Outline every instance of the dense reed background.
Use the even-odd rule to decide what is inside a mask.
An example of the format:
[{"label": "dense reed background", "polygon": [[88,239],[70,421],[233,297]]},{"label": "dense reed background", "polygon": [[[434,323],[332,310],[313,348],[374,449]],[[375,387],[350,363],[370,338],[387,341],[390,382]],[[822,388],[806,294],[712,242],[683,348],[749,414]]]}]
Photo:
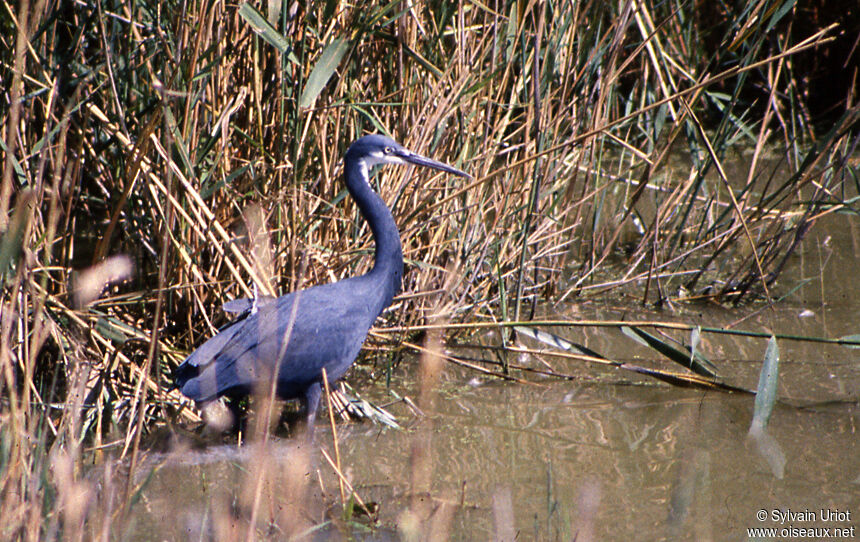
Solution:
[{"label": "dense reed background", "polygon": [[[81,479],[82,449],[137,451],[141,434],[169,420],[196,419],[194,411],[174,408],[179,395],[165,393],[165,373],[226,320],[219,305],[258,288],[275,294],[360,273],[371,263],[372,240],[343,187],[339,161],[349,142],[368,132],[387,132],[407,147],[469,171],[474,182],[393,167],[376,177],[377,188],[391,207],[401,230],[407,267],[403,295],[378,325],[421,323],[441,306],[455,321],[528,320],[537,303],[623,290],[648,304],[709,297],[725,303],[774,299],[775,280],[807,231],[826,213],[857,210],[858,8],[852,1],[825,11],[822,3],[760,0],[739,8],[700,2],[395,2],[358,8],[342,2],[228,4],[216,2],[2,2],[2,188],[0,192],[0,264],[3,292],[0,328],[0,536],[16,538],[107,536],[133,492],[127,486],[120,507]],[[399,334],[374,345],[396,347]]]}]

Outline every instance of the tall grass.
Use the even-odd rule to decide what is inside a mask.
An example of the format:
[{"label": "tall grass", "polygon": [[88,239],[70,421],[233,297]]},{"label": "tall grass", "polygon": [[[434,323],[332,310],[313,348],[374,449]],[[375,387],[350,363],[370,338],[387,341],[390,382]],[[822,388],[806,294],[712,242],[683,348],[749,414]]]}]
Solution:
[{"label": "tall grass", "polygon": [[[856,211],[858,98],[854,87],[820,119],[813,119],[799,65],[845,39],[846,28],[835,23],[800,35],[793,28],[798,11],[817,7],[765,0],[720,15],[714,26],[693,3],[401,2],[358,7],[339,2],[254,5],[204,2],[22,2],[2,1],[2,185],[0,189],[0,268],[3,290],[0,336],[0,506],[2,537],[30,539],[57,535],[84,538],[109,532],[116,513],[111,497],[81,479],[83,462],[102,458],[82,450],[137,451],[142,432],[197,415],[166,392],[164,374],[224,321],[220,304],[258,288],[277,294],[363,272],[370,265],[371,237],[340,181],[340,158],[349,142],[367,132],[388,132],[406,146],[471,172],[474,183],[393,168],[374,180],[400,226],[407,266],[403,295],[381,323],[421,324],[442,290],[454,321],[528,319],[538,301],[600,295],[622,286],[646,303],[663,304],[678,292],[736,302],[753,297],[773,299],[776,279],[805,234],[824,213]],[[113,485],[124,505],[130,503],[134,488]],[[727,170],[738,152],[747,152],[743,170]]]}]

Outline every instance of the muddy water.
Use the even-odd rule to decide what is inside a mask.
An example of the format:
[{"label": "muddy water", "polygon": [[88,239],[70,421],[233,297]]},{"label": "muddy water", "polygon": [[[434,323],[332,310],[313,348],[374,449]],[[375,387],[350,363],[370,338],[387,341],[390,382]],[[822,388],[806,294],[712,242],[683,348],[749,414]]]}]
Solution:
[{"label": "muddy water", "polygon": [[[777,540],[808,539],[812,528],[821,540],[860,539],[860,350],[781,339],[780,399],[768,427],[769,441],[762,443],[747,438],[755,400],[750,395],[675,388],[631,373],[549,357],[522,357],[516,362],[541,368],[545,362],[576,379],[566,381],[528,376],[529,384],[503,382],[450,366],[443,367],[432,403],[420,417],[400,402],[389,407],[405,427],[401,430],[384,429],[366,422],[338,425],[341,465],[362,500],[377,505],[378,527],[368,532],[341,519],[337,480],[319,450],[333,454],[333,433],[320,421],[317,444],[304,456],[291,439],[273,441],[265,452],[250,446],[223,445],[150,456],[140,476],[152,473],[130,535],[142,539],[187,539],[245,532],[258,494],[255,538],[280,539],[303,531],[315,539],[340,539],[347,533],[358,539],[399,539],[400,534],[434,532],[456,540],[745,540],[757,535],[747,529],[773,528],[756,536]],[[856,221],[836,216],[817,228],[774,290],[781,296],[805,279],[812,279],[772,310],[676,305],[675,311],[647,312],[637,306],[588,301],[546,309],[546,314],[572,319],[674,320],[711,326],[833,338],[859,332],[860,296],[856,295],[859,237]],[[754,389],[767,341],[706,334],[701,347],[730,384]],[[674,370],[670,363],[611,328],[584,328],[553,331],[615,359]],[[418,402],[418,361],[403,364],[391,381],[391,389]],[[385,385],[356,379],[356,386],[365,397],[381,405],[392,399]],[[481,345],[497,340],[491,332],[453,351],[479,357]]]}]

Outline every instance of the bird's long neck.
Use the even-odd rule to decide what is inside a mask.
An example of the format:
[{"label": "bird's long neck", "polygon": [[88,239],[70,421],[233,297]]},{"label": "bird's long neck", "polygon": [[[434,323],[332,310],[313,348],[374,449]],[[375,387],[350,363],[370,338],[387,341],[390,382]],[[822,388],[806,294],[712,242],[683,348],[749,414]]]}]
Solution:
[{"label": "bird's long neck", "polygon": [[356,203],[362,215],[371,228],[375,243],[375,260],[374,265],[368,276],[378,280],[381,285],[380,311],[389,305],[394,297],[400,290],[403,271],[403,258],[399,232],[389,209],[379,195],[370,187],[368,179],[368,166],[363,159],[354,160],[348,153],[345,159],[346,184],[349,192]]}]

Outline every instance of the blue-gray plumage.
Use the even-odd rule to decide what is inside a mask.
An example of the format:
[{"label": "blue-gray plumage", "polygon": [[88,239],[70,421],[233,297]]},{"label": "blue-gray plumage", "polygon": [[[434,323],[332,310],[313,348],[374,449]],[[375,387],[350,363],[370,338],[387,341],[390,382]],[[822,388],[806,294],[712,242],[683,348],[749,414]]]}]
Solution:
[{"label": "blue-gray plumage", "polygon": [[403,261],[399,233],[389,209],[369,185],[369,171],[376,164],[416,164],[469,178],[466,173],[447,165],[413,153],[389,138],[379,135],[367,135],[355,141],[346,152],[344,166],[347,189],[370,227],[376,244],[374,266],[367,274],[299,291],[277,298],[240,299],[224,304],[225,311],[244,314],[194,351],[174,372],[174,384],[183,394],[203,404],[223,396],[243,396],[256,391],[266,391],[275,380],[277,395],[283,399],[301,399],[305,402],[308,430],[312,431],[321,393],[323,367],[331,384],[340,379],[353,363],[372,324],[400,290],[403,270]]}]

